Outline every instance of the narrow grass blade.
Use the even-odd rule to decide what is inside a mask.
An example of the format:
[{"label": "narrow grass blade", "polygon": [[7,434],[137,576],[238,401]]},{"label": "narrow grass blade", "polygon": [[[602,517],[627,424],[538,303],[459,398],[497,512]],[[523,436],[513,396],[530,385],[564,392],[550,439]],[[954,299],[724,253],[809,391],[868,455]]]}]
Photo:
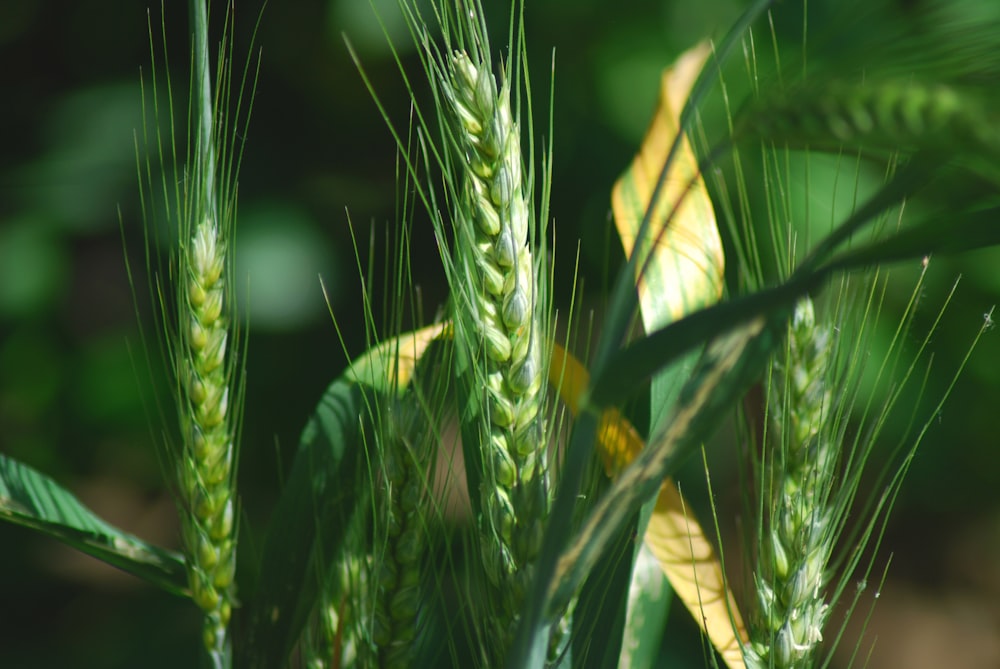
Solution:
[{"label": "narrow grass blade", "polygon": [[[660,102],[638,155],[614,187],[612,199],[616,225],[627,254],[638,253],[640,273],[636,278],[642,319],[647,331],[658,329],[720,299],[724,280],[724,256],[715,216],[696,158],[680,127],[680,116],[691,87],[711,52],[708,43],[703,43],[688,51],[662,75]],[[738,636],[747,636],[712,546],[673,483],[668,479],[662,486],[643,538],[675,591],[731,668],[743,667]],[[673,405],[681,382],[694,364],[693,350],[679,366],[669,367],[652,378],[651,417],[656,426]],[[660,196],[653,205],[652,197],[671,146],[679,134],[679,146],[667,173]],[[651,231],[639,250],[634,250],[636,236],[644,216],[650,220]]]},{"label": "narrow grass blade", "polygon": [[594,564],[592,571],[581,589],[573,615],[572,666],[577,669],[615,669],[619,663],[627,613],[632,572],[633,554],[636,549],[635,537],[641,520],[638,509],[620,529],[617,536],[607,544],[606,548]]},{"label": "narrow grass blade", "polygon": [[628,616],[617,669],[652,669],[659,666],[659,657],[672,600],[669,582],[663,573],[659,560],[652,554],[644,543],[639,549],[633,569],[629,595]]},{"label": "narrow grass blade", "polygon": [[183,557],[179,554],[150,544],[107,523],[88,509],[71,493],[50,478],[28,466],[0,453],[0,520],[35,530],[138,577],[173,594],[188,597],[187,574]]},{"label": "narrow grass blade", "polygon": [[954,218],[954,213],[948,218],[948,235],[942,235],[942,218],[934,217],[889,237],[852,248],[840,254],[829,262],[830,269],[851,269],[870,266],[880,263],[903,260],[939,253],[956,253],[1000,244],[1000,209],[993,208],[965,215],[965,220]]}]

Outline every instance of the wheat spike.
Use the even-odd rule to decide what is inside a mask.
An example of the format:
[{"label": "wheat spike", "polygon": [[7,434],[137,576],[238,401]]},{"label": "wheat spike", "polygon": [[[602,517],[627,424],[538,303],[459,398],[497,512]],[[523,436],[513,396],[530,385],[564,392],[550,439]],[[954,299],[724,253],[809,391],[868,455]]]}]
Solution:
[{"label": "wheat spike", "polygon": [[401,406],[392,409],[385,417],[378,450],[382,459],[382,478],[380,508],[381,525],[377,535],[379,549],[376,553],[374,610],[372,636],[376,649],[374,665],[386,669],[401,669],[410,666],[418,633],[418,619],[424,595],[421,590],[422,564],[426,552],[427,470],[429,434],[416,434],[420,421],[398,414],[407,412]]},{"label": "wheat spike", "polygon": [[549,509],[546,452],[543,441],[541,388],[542,382],[534,261],[529,243],[530,203],[524,178],[519,129],[511,113],[509,83],[497,86],[487,59],[476,62],[465,52],[457,51],[448,59],[441,87],[456,131],[456,149],[463,169],[461,203],[456,214],[456,241],[459,271],[469,280],[466,292],[467,321],[474,330],[473,357],[479,361],[487,420],[484,426],[484,472],[482,490],[484,567],[492,584],[505,590],[506,618],[513,620],[527,582],[531,565],[540,548],[543,525]]},{"label": "wheat spike", "polygon": [[962,148],[995,157],[1000,151],[1000,132],[981,100],[967,90],[940,82],[890,79],[858,83],[836,80],[795,88],[781,94],[770,96],[751,105],[740,118],[736,132],[740,137],[745,133],[756,134],[773,140],[822,144],[831,142],[859,143],[872,148],[897,149],[927,148],[950,152]]},{"label": "wheat spike", "polygon": [[232,416],[229,410],[229,376],[227,364],[228,320],[226,316],[225,283],[225,243],[214,220],[205,219],[195,227],[189,243],[180,256],[185,279],[181,309],[181,345],[178,349],[178,374],[182,399],[181,411],[184,451],[179,463],[183,502],[183,536],[188,559],[189,580],[194,601],[205,612],[204,643],[209,650],[219,650],[230,618],[234,595],[235,543]]},{"label": "wheat spike", "polygon": [[836,473],[837,448],[828,431],[822,428],[831,421],[833,394],[828,380],[832,347],[829,331],[816,323],[812,301],[805,297],[797,306],[791,325],[784,359],[775,365],[774,383],[769,398],[772,415],[780,433],[781,447],[771,460],[773,485],[769,529],[756,579],[760,620],[746,653],[747,667],[803,668],[811,666],[829,611],[823,592],[828,580],[827,568],[834,546],[834,509],[827,503],[829,490]]}]

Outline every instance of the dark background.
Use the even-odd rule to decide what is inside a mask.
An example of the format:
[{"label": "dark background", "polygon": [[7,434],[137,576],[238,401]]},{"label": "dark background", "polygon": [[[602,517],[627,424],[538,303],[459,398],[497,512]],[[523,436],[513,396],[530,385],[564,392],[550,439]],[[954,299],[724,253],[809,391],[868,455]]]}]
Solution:
[{"label": "dark background", "polygon": [[[0,450],[54,476],[104,517],[146,539],[177,547],[177,522],[165,480],[161,436],[173,418],[164,400],[145,264],[133,133],[142,126],[140,76],[149,81],[150,46],[146,20],[152,16],[160,68],[160,9],[137,3],[0,0],[0,415]],[[256,34],[263,58],[240,182],[238,258],[251,290],[246,403],[239,485],[247,516],[241,550],[254,552],[253,529],[268,516],[291,448],[323,388],[343,369],[346,359],[319,287],[322,276],[351,356],[364,351],[361,291],[349,225],[366,253],[370,234],[382,250],[396,216],[394,143],[348,55],[341,34],[348,34],[395,124],[405,123],[408,99],[366,0],[271,2]],[[997,465],[1000,345],[995,332],[986,335],[944,410],[933,422],[901,495],[877,564],[893,563],[865,644],[878,637],[871,667],[996,666],[1000,661],[1000,524]],[[703,36],[720,37],[743,6],[738,0],[602,2],[594,0],[531,2],[527,15],[536,94],[548,91],[551,51],[556,51],[553,216],[556,222],[557,303],[567,303],[578,239],[586,294],[597,304],[608,272],[620,262],[609,232],[609,188],[638,145],[654,103],[660,69]],[[19,528],[0,527],[0,667],[190,667],[197,653],[199,619],[193,608],[114,570]],[[916,329],[926,328],[958,273],[965,274],[956,299],[931,345],[935,365],[927,395],[936,400],[998,293],[1000,256],[993,250],[933,260]],[[415,279],[423,290],[423,318],[430,319],[446,295],[433,238],[418,220],[413,257]],[[180,107],[187,78],[187,3],[172,0],[164,8],[170,63]],[[774,25],[782,48],[798,49],[802,22],[794,6],[781,6]],[[243,63],[260,6],[240,2],[236,19],[237,63]],[[889,296],[887,314],[905,304],[916,268],[911,264],[894,270],[903,278]],[[395,0],[380,0],[389,31],[403,45],[408,40],[393,20]],[[696,644],[669,653],[681,665],[702,666]],[[707,132],[721,130],[717,97],[706,108]],[[415,83],[422,81],[412,52],[403,51],[404,64]],[[821,18],[838,3],[812,2],[811,9]],[[134,273],[135,296],[123,260],[128,254]],[[383,304],[378,281],[372,303]],[[890,425],[887,441],[903,427]]]}]

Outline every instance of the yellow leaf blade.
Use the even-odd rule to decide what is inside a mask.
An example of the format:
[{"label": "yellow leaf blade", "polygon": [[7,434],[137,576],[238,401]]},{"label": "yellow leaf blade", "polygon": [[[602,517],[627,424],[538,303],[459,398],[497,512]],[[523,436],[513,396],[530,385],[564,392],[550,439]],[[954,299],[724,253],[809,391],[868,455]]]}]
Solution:
[{"label": "yellow leaf blade", "polygon": [[[692,311],[718,300],[722,293],[724,265],[723,250],[712,205],[698,170],[698,161],[686,137],[682,136],[678,150],[650,218],[651,226],[638,251],[641,262],[637,268],[644,273],[637,277],[642,318],[647,331],[658,329]],[[659,103],[640,150],[629,167],[616,182],[612,192],[612,207],[616,226],[627,256],[635,252],[636,239],[672,144],[680,131],[680,114],[692,85],[711,51],[707,43],[702,43],[684,54],[674,65],[666,69],[662,77]],[[648,265],[644,260],[652,253]]]},{"label": "yellow leaf blade", "polygon": [[688,505],[672,480],[667,479],[662,486],[644,538],[645,543],[657,560],[678,597],[696,620],[730,669],[741,669],[745,666],[741,649],[748,636],[732,593],[728,588],[713,546],[698,523],[690,514]]}]

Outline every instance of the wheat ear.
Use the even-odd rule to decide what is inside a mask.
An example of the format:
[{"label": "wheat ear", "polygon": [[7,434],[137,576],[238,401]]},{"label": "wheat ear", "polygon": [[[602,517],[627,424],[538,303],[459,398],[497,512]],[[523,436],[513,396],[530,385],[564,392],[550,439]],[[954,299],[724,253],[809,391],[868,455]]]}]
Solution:
[{"label": "wheat ear", "polygon": [[485,571],[493,584],[506,590],[506,615],[512,620],[529,578],[529,568],[540,548],[543,526],[548,510],[547,466],[542,427],[542,376],[536,306],[536,285],[534,263],[529,242],[530,202],[525,183],[518,127],[511,113],[509,83],[505,80],[498,90],[487,58],[474,62],[466,52],[452,53],[442,88],[456,128],[456,142],[463,167],[461,205],[456,215],[457,267],[468,280],[465,321],[475,329],[471,337],[479,340],[474,353],[483,382],[486,416],[481,496],[484,528],[483,557]]},{"label": "wheat ear", "polygon": [[425,524],[427,501],[427,448],[421,447],[429,442],[418,435],[419,421],[404,415],[408,409],[398,405],[385,414],[378,451],[382,459],[382,478],[380,508],[381,525],[377,534],[378,548],[376,552],[374,610],[372,636],[376,649],[373,665],[387,669],[400,669],[410,666],[412,662],[422,599],[421,585],[423,560],[426,553],[427,528]]},{"label": "wheat ear", "polygon": [[373,607],[371,599],[372,561],[369,555],[352,547],[344,552],[329,571],[320,588],[317,604],[311,614],[311,620],[304,632],[298,648],[305,669],[328,669],[357,666],[374,666],[375,661],[368,635]]},{"label": "wheat ear", "polygon": [[770,458],[771,504],[770,519],[759,571],[755,575],[760,615],[760,621],[746,654],[747,667],[802,668],[812,666],[814,652],[822,636],[829,609],[822,593],[827,583],[827,572],[835,536],[834,508],[828,504],[830,488],[836,474],[838,447],[824,426],[833,419],[833,396],[829,380],[832,345],[829,330],[816,323],[812,301],[807,298],[798,303],[791,325],[784,358],[775,364],[769,406],[780,435],[781,445]]},{"label": "wheat ear", "polygon": [[188,559],[189,580],[194,601],[205,613],[204,644],[211,651],[221,651],[233,601],[235,554],[234,492],[232,465],[234,452],[232,418],[229,408],[229,376],[227,362],[228,319],[225,314],[225,242],[215,221],[209,218],[196,225],[189,242],[179,255],[184,279],[177,367],[182,399],[181,415],[184,449],[179,465],[179,478],[185,511],[183,516],[183,537]]},{"label": "wheat ear", "polygon": [[736,133],[750,132],[781,141],[829,142],[831,137],[838,142],[861,142],[868,146],[890,149],[922,147],[953,152],[959,147],[995,157],[1000,151],[1000,133],[980,99],[966,91],[946,84],[907,79],[874,81],[858,84],[841,81],[824,82],[823,87],[805,86],[757,102],[740,118]]}]

